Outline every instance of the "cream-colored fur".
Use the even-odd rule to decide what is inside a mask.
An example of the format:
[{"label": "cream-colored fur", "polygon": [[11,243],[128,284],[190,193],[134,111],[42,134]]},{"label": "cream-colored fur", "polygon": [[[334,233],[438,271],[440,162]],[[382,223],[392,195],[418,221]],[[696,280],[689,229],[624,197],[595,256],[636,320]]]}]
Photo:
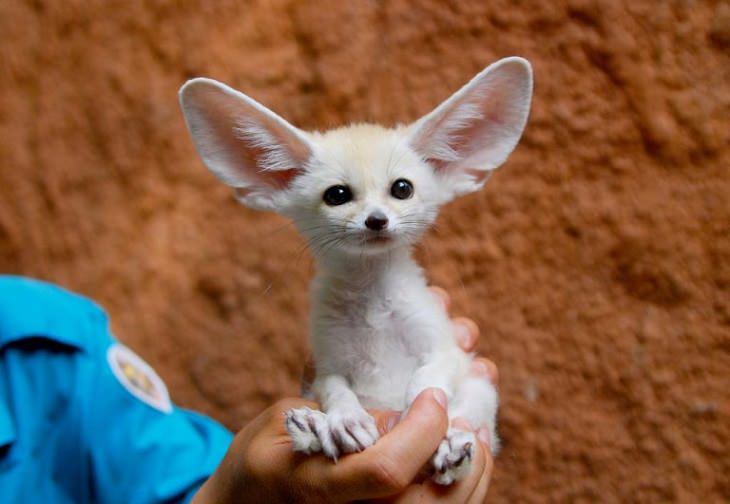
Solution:
[{"label": "cream-colored fur", "polygon": [[[479,190],[490,172],[504,162],[520,138],[528,116],[532,90],[530,64],[520,58],[508,58],[491,65],[433,111],[411,125],[390,129],[368,124],[353,125],[322,133],[301,131],[250,98],[218,82],[207,79],[192,79],[181,88],[180,101],[196,148],[210,170],[235,190],[240,201],[254,208],[275,211],[291,218],[308,242],[318,265],[312,288],[311,340],[317,375],[310,390],[322,406],[322,412],[305,408],[288,412],[286,423],[296,450],[308,453],[321,451],[332,458],[368,447],[377,441],[378,431],[366,408],[406,409],[424,388],[439,387],[449,396],[449,416],[466,418],[472,425],[490,427],[493,451],[499,447],[496,432],[497,393],[490,383],[466,375],[472,358],[455,345],[448,315],[428,289],[422,269],[411,258],[411,249],[435,219],[440,206],[459,195]],[[435,481],[446,485],[467,473],[474,448],[473,434],[451,430],[432,459]],[[333,186],[342,186],[352,198],[336,205],[322,195]],[[402,199],[391,187],[404,178],[412,188],[412,194]],[[365,221],[376,216],[386,223],[383,229],[369,228]]]}]

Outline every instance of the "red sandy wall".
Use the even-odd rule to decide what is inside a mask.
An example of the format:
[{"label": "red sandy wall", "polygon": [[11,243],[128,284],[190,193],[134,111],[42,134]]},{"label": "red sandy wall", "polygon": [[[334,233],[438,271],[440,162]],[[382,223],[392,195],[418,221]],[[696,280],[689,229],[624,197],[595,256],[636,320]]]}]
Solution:
[{"label": "red sandy wall", "polygon": [[186,133],[176,99],[177,88],[190,76],[211,76],[242,89],[302,127],[320,129],[350,121],[407,122],[428,111],[487,64],[505,55],[523,55],[532,61],[537,75],[533,110],[524,140],[484,190],[447,207],[420,254],[434,281],[452,292],[456,311],[474,318],[483,330],[480,350],[500,364],[502,393],[501,430],[505,443],[490,493],[493,502],[717,502],[730,500],[728,442],[730,427],[730,124],[730,3],[718,1],[391,1],[158,2],[5,0],[0,11],[0,270],[50,279],[98,299],[110,310],[116,334],[157,367],[178,403],[210,413],[235,430],[277,397],[295,394],[306,350],[307,282],[313,268],[301,241],[283,219],[244,209],[202,168]]}]

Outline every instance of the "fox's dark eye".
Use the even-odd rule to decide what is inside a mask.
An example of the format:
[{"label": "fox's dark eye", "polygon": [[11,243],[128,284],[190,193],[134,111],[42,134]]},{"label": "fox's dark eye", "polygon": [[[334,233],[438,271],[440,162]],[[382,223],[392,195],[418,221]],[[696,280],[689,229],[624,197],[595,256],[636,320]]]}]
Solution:
[{"label": "fox's dark eye", "polygon": [[352,198],[352,193],[349,187],[342,185],[335,185],[326,189],[323,195],[323,199],[326,204],[332,206],[337,206],[349,202]]},{"label": "fox's dark eye", "polygon": [[405,179],[397,179],[393,184],[390,191],[391,195],[395,198],[403,200],[410,198],[413,194],[414,190],[413,185],[409,180]]}]

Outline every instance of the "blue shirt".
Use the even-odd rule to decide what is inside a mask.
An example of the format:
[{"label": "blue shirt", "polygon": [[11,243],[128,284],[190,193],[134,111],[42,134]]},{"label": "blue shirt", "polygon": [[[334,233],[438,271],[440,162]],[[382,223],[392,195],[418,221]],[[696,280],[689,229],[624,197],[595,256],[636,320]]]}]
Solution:
[{"label": "blue shirt", "polygon": [[169,402],[166,389],[155,373],[130,351],[118,343],[109,332],[107,316],[102,309],[89,300],[49,284],[19,277],[0,276],[0,503],[125,503],[187,502],[219,464],[232,439],[231,433],[209,418],[176,407]]}]

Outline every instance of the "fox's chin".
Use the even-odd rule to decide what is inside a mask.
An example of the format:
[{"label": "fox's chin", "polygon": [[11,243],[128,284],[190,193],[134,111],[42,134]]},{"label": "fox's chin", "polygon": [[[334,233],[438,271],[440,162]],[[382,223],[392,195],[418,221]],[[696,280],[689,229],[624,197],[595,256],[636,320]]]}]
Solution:
[{"label": "fox's chin", "polygon": [[364,246],[380,245],[384,245],[391,244],[396,239],[389,235],[376,234],[374,235],[366,236],[363,241]]},{"label": "fox's chin", "polygon": [[352,240],[345,243],[341,244],[340,249],[344,252],[354,256],[371,255],[375,255],[387,252],[407,245],[408,244],[396,235],[388,234],[370,234],[356,240]]}]

